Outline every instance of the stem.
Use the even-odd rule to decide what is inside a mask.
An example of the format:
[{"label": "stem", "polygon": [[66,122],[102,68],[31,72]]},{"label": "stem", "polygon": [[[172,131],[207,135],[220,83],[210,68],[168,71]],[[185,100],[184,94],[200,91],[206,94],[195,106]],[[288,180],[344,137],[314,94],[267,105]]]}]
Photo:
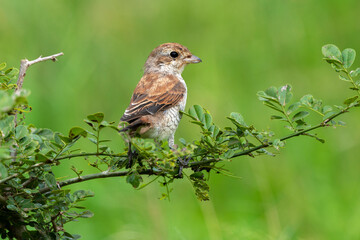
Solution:
[{"label": "stem", "polygon": [[323,118],[324,114],[310,107],[304,106],[300,106],[306,109],[310,110],[322,116]]},{"label": "stem", "polygon": [[[22,88],[27,69],[32,65],[36,63],[44,61],[51,60],[55,62],[57,60],[56,57],[64,55],[62,52],[60,53],[45,57],[44,58],[40,56],[40,57],[34,60],[30,61],[26,59],[21,60],[21,61],[18,78],[17,82],[17,86],[15,90],[15,93],[18,94]],[[11,147],[10,146],[11,152],[11,156],[14,162],[15,161],[16,161],[17,152],[15,148]],[[18,111],[15,111],[14,119],[15,127],[17,126],[17,117]]]},{"label": "stem", "polygon": [[[127,155],[125,154],[120,155],[118,154],[97,153],[81,153],[79,154],[72,154],[56,158],[52,159],[50,163],[54,163],[57,161],[65,159],[69,159],[77,157],[97,156],[101,156],[118,157]],[[42,162],[31,166],[23,171],[21,174],[23,174],[35,168],[40,167],[44,165],[49,164],[49,162]],[[5,178],[0,180],[0,184],[1,184],[16,177],[20,175],[20,173],[16,173],[14,174],[9,176]]]},{"label": "stem", "polygon": [[[351,108],[349,107],[348,107],[331,116],[327,119],[315,126],[301,131],[296,132],[292,134],[280,138],[280,141],[284,141],[291,138],[302,135],[310,131],[323,127],[328,126],[327,123],[329,122],[340,115],[346,113]],[[265,143],[244,151],[240,152],[234,154],[231,158],[235,158],[240,156],[247,155],[252,152],[256,151],[260,149],[269,147],[273,144],[272,140],[271,142]],[[210,159],[202,161],[189,163],[189,167],[199,166],[215,162],[219,162],[219,160],[215,159]]]},{"label": "stem", "polygon": [[[72,178],[62,182],[59,182],[58,186],[62,187],[65,186],[81,182],[92,180],[92,179],[105,178],[115,177],[124,176],[128,175],[131,171],[130,169],[130,171],[112,172],[104,172],[93,174],[86,175],[81,177]],[[137,172],[142,175],[152,175],[156,174],[153,170],[149,169],[147,169]],[[52,190],[48,187],[40,189],[39,193],[43,193],[51,191]]]},{"label": "stem", "polygon": [[294,126],[293,123],[289,117],[289,116],[286,112],[286,110],[282,104],[280,104],[282,109],[283,113],[287,119],[287,120],[291,127],[293,131],[297,131],[296,130]]},{"label": "stem", "polygon": [[360,97],[360,91],[358,87],[356,85],[353,79],[347,69],[342,65],[342,70],[347,76],[351,82],[354,88],[354,90],[355,88],[357,92]]}]

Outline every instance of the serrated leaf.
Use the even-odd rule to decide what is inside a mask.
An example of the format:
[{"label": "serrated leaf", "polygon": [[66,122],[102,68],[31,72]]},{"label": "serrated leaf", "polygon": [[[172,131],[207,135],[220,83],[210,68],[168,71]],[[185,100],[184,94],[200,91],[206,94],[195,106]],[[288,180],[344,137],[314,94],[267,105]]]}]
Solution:
[{"label": "serrated leaf", "polygon": [[344,49],[342,53],[342,57],[343,63],[345,68],[350,68],[352,65],[355,59],[356,55],[356,53],[354,49],[348,48],[346,49]]},{"label": "serrated leaf", "polygon": [[301,111],[297,113],[293,116],[292,121],[296,121],[304,118],[308,116],[309,114],[309,112],[305,111]]},{"label": "serrated leaf", "polygon": [[342,62],[342,54],[338,47],[332,44],[327,44],[322,47],[322,54],[326,57],[331,59],[335,59],[341,62]]}]

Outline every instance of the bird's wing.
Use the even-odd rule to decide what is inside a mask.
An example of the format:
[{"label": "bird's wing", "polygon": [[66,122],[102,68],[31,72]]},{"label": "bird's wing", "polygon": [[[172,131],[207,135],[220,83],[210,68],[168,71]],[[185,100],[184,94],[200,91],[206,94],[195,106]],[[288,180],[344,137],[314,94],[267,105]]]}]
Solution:
[{"label": "bird's wing", "polygon": [[144,75],[140,81],[135,89],[129,105],[121,119],[121,121],[125,121],[130,123],[138,119],[143,116],[148,115],[153,115],[160,111],[165,110],[179,103],[185,96],[186,92],[186,88],[182,82],[175,76],[171,75],[161,75],[153,73]]}]

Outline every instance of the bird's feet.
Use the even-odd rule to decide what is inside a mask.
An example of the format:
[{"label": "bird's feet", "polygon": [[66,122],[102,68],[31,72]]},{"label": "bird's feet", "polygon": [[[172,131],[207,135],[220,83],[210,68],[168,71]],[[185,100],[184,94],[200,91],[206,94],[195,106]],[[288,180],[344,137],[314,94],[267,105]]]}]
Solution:
[{"label": "bird's feet", "polygon": [[[129,143],[128,154],[128,163],[126,164],[126,168],[131,168],[135,163],[137,159],[138,155],[138,154],[135,149],[133,152],[131,148],[131,143]],[[139,160],[139,164],[142,166],[141,160],[140,162]]]},{"label": "bird's feet", "polygon": [[187,167],[189,162],[191,158],[192,157],[188,157],[186,156],[182,158],[180,156],[177,161],[177,162],[179,166],[179,169],[177,175],[175,175],[175,178],[181,178],[183,177],[183,173],[182,172],[184,167]]}]

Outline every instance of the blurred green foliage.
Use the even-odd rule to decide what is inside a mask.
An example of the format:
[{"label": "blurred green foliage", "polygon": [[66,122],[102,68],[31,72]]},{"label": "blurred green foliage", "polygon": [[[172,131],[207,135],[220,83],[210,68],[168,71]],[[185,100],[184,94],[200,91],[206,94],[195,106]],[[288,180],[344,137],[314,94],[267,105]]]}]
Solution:
[{"label": "blurred green foliage", "polygon": [[[321,97],[330,104],[342,101],[347,94],[342,95],[341,83],[320,59],[322,45],[332,42],[342,48],[351,47],[359,50],[360,28],[357,18],[360,2],[355,0],[281,1],[188,1],[69,1],[20,1],[0,0],[0,62],[7,61],[9,66],[17,66],[21,58],[33,59],[37,57],[62,51],[66,54],[58,64],[44,63],[49,66],[34,66],[27,74],[24,87],[32,91],[29,101],[34,110],[26,121],[62,132],[79,123],[89,113],[103,111],[110,120],[117,121],[128,104],[132,91],[142,74],[142,66],[151,50],[162,42],[178,42],[183,44],[203,60],[203,64],[186,68],[183,76],[188,86],[188,105],[199,104],[211,110],[215,122],[222,126],[226,123],[222,117],[233,111],[239,112],[260,128],[277,128],[263,116],[272,114],[256,100],[256,92],[269,86],[290,83],[300,96],[310,93]],[[90,189],[96,193],[95,198],[89,199],[86,204],[95,215],[92,219],[71,224],[68,230],[82,235],[86,239],[359,239],[360,234],[359,149],[359,112],[343,117],[350,127],[337,131],[320,131],[328,143],[324,144],[299,139],[289,144],[280,157],[242,158],[226,166],[241,179],[213,176],[210,180],[212,201],[202,204],[195,199],[192,187],[185,182],[175,183],[171,202],[157,200],[161,190],[155,185],[136,192],[122,179],[107,179],[80,184],[72,189]],[[192,125],[183,120],[175,137],[190,140],[198,136]],[[88,168],[86,161],[74,160],[56,171],[73,176],[71,164],[80,169]],[[112,148],[122,148],[120,138]],[[92,147],[84,142],[83,147]]]}]

